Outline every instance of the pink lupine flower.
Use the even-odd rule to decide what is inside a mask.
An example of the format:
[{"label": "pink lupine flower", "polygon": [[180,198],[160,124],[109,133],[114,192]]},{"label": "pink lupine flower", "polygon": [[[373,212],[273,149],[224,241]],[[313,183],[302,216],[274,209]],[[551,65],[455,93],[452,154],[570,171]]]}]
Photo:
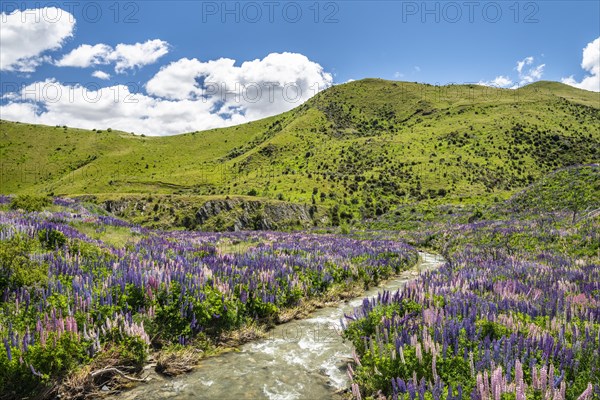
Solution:
[{"label": "pink lupine flower", "polygon": [[521,362],[517,359],[515,363],[515,384],[516,396],[516,400],[525,400],[525,384],[523,380],[523,370]]},{"label": "pink lupine flower", "polygon": [[588,383],[588,385],[585,391],[579,396],[577,400],[587,400],[592,399],[593,393],[593,387],[591,383]]},{"label": "pink lupine flower", "polygon": [[361,393],[360,395],[360,390],[358,384],[354,383],[351,385],[353,397],[357,400],[362,400]]},{"label": "pink lupine flower", "polygon": [[502,369],[503,368],[499,367],[494,370],[492,374],[492,378],[491,387],[494,398],[494,400],[500,400],[501,395],[504,391],[504,378]]},{"label": "pink lupine flower", "polygon": [[542,394],[544,397],[547,389],[548,382],[547,367],[548,366],[543,366],[541,370],[540,382],[540,386],[539,388],[542,392]]},{"label": "pink lupine flower", "polygon": [[486,399],[490,398],[488,396],[490,392],[489,377],[488,372],[486,369],[484,372],[483,378],[484,388],[486,396]]},{"label": "pink lupine flower", "polygon": [[351,364],[348,364],[347,367],[347,374],[351,382],[353,380],[354,372],[354,371]]},{"label": "pink lupine flower", "polygon": [[486,400],[487,398],[487,394],[485,391],[485,389],[483,381],[483,377],[481,373],[478,373],[476,378],[477,386],[478,391],[482,400]]}]

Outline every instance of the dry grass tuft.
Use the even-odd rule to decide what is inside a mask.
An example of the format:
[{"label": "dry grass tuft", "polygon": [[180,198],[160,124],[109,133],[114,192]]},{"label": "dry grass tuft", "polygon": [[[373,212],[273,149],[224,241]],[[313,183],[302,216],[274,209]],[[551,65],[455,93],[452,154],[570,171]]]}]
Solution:
[{"label": "dry grass tuft", "polygon": [[222,333],[219,342],[219,346],[230,347],[235,347],[248,342],[265,337],[265,326],[255,323],[251,323],[233,331],[227,332]]},{"label": "dry grass tuft", "polygon": [[161,351],[156,358],[157,364],[155,368],[156,372],[168,376],[176,376],[191,371],[198,362],[202,356],[202,351],[194,348],[181,348],[183,349]]},{"label": "dry grass tuft", "polygon": [[[56,392],[59,398],[63,399],[72,400],[99,398],[112,393],[117,389],[121,389],[132,382],[143,382],[147,379],[138,376],[141,369],[141,365],[132,365],[131,360],[124,359],[118,350],[114,348],[109,348],[104,351],[95,359],[89,364],[83,366],[66,377],[62,381]],[[109,390],[102,390],[103,387],[109,388]]]}]

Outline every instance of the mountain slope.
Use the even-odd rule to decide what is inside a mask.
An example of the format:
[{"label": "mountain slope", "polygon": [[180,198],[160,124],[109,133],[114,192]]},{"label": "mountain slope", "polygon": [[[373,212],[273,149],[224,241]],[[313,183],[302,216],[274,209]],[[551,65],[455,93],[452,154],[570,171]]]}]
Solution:
[{"label": "mountain slope", "polygon": [[3,121],[0,125],[0,155],[2,159],[1,193],[44,192],[59,194],[163,193],[194,195],[250,195],[295,202],[327,205],[340,204],[345,209],[367,218],[383,213],[393,205],[417,199],[443,197],[449,200],[509,192],[529,184],[547,172],[570,165],[600,161],[600,95],[553,82],[539,82],[517,90],[498,89],[474,85],[435,86],[412,83],[367,79],[333,87],[320,93],[304,104],[284,114],[234,127],[167,137],[144,137],[118,132],[98,132],[59,127],[36,126]]},{"label": "mountain slope", "polygon": [[545,176],[529,187],[515,194],[504,206],[509,212],[522,212],[534,210],[542,212],[564,211],[568,210],[573,213],[573,220],[580,214],[586,215],[589,211],[598,216],[600,209],[600,164],[581,166],[561,169]]}]

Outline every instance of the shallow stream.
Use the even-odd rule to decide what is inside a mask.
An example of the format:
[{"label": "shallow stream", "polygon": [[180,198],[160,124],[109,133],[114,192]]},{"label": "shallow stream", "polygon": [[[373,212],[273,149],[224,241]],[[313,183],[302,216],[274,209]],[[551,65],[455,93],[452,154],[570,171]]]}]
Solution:
[{"label": "shallow stream", "polygon": [[340,335],[340,319],[347,313],[352,313],[353,309],[361,305],[364,298],[374,296],[381,291],[395,291],[417,276],[421,272],[439,267],[445,261],[440,256],[421,252],[420,261],[414,268],[368,291],[360,297],[339,303],[338,307],[329,307],[316,310],[308,318],[279,325],[269,332],[266,338],[243,345],[239,350],[203,360],[193,372],[172,379],[153,376],[152,380],[120,395],[115,398],[132,400],[183,399],[260,399],[281,400],[304,399],[329,399],[335,396],[336,391],[349,387],[346,371],[347,361],[351,359],[352,349],[350,343],[343,341]]}]

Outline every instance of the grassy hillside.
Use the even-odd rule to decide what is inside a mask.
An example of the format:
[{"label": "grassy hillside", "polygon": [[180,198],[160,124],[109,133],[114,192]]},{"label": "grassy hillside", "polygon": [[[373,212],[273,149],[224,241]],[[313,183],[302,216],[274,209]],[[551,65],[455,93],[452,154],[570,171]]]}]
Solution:
[{"label": "grassy hillside", "polygon": [[566,168],[556,171],[541,179],[533,185],[516,194],[506,203],[505,207],[512,212],[524,212],[528,210],[537,210],[541,212],[552,212],[560,210],[571,211],[573,219],[582,218],[596,214],[600,211],[600,165],[595,164],[586,166]]},{"label": "grassy hillside", "polygon": [[102,194],[106,196],[128,193],[147,194],[180,194],[188,196],[250,195],[279,200],[327,206],[339,204],[342,217],[372,217],[383,214],[398,204],[427,199],[442,199],[455,202],[492,195],[505,197],[516,189],[527,186],[546,173],[565,166],[598,162],[600,158],[600,95],[552,82],[539,82],[517,90],[505,90],[472,85],[437,86],[369,79],[332,87],[292,111],[262,120],[234,127],[167,137],[143,137],[120,132],[87,131],[70,128],[38,126],[2,121],[0,125],[1,193]]},{"label": "grassy hillside", "polygon": [[390,230],[399,231],[414,230],[418,231],[425,225],[439,230],[448,225],[468,224],[485,220],[510,220],[518,216],[524,220],[528,214],[549,216],[557,213],[568,214],[571,224],[600,216],[600,164],[588,165],[559,169],[542,177],[534,183],[517,192],[505,200],[498,197],[487,198],[477,202],[466,202],[451,204],[429,199],[409,204],[402,204],[386,213],[362,225],[371,230]]}]

